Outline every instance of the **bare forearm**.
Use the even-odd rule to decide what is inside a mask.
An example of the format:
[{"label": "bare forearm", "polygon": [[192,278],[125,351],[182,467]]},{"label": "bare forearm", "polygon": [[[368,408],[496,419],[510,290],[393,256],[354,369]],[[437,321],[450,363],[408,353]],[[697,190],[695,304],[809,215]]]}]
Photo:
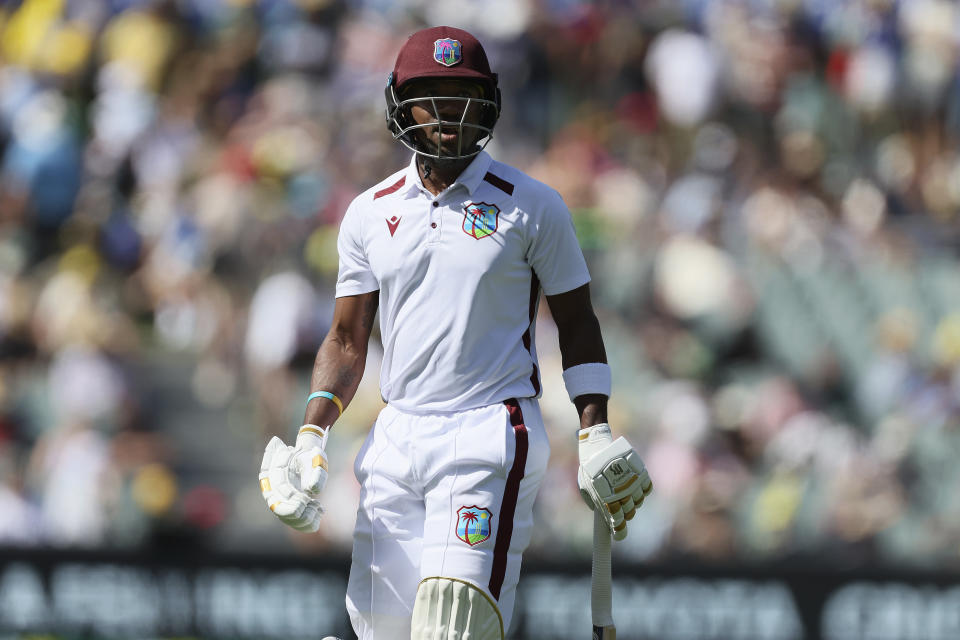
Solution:
[{"label": "bare forearm", "polygon": [[599,362],[606,363],[607,359],[599,322],[592,311],[583,315],[576,321],[564,326],[558,324],[559,344],[561,352],[562,366],[564,370],[580,364]]},{"label": "bare forearm", "polygon": [[[355,395],[364,371],[366,356],[366,345],[359,346],[346,343],[334,335],[328,335],[318,350],[311,378],[311,391],[328,391],[337,396],[346,408]],[[332,424],[339,416],[339,410],[333,402],[323,398],[316,398],[306,407],[305,423],[324,426]]]},{"label": "bare forearm", "polygon": [[[341,401],[344,408],[352,401],[364,372],[368,342],[378,304],[376,293],[345,299],[339,299],[335,310],[333,326],[318,350],[311,378],[311,392],[324,391],[332,393]],[[339,416],[340,410],[334,402],[324,397],[317,397],[308,404],[305,415],[305,423],[323,426],[332,425]]]},{"label": "bare forearm", "polygon": [[[576,326],[564,328],[560,333],[562,364],[564,370],[580,364],[599,362],[605,363],[607,360],[599,324],[594,314],[590,313],[588,317],[584,317]],[[598,394],[586,394],[573,399],[580,419],[580,428],[585,428],[601,423],[607,422],[607,396]]]},{"label": "bare forearm", "polygon": [[[557,326],[560,351],[564,371],[576,366],[591,363],[606,363],[607,359],[599,322],[592,308],[588,284],[565,293],[547,297],[550,309]],[[586,393],[573,399],[580,418],[580,427],[585,428],[607,421],[607,395]]]}]

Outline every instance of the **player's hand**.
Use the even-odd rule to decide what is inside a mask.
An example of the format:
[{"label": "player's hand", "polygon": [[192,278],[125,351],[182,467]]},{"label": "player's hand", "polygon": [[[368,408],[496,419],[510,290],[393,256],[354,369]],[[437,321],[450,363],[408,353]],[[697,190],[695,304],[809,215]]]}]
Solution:
[{"label": "player's hand", "polygon": [[295,447],[288,446],[279,438],[275,437],[268,443],[263,458],[259,477],[262,494],[268,506],[282,522],[301,532],[313,532],[318,529],[323,510],[317,497],[325,484],[327,477],[327,463],[324,448],[327,431],[308,425],[307,433],[302,427]]},{"label": "player's hand", "polygon": [[294,474],[299,478],[299,489],[312,497],[316,497],[324,487],[328,477],[328,466],[325,448],[329,427],[325,429],[310,424],[300,427],[291,459],[291,468]]},{"label": "player's hand", "polygon": [[579,431],[579,461],[578,482],[582,497],[592,510],[600,509],[615,539],[620,540],[627,536],[626,522],[634,517],[636,510],[653,488],[650,477],[639,455],[623,436],[613,441],[609,425],[602,423]]}]

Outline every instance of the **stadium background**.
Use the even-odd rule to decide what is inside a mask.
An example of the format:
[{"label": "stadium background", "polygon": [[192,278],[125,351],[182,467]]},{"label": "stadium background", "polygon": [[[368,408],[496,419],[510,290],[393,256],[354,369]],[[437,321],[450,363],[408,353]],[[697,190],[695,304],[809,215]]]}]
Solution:
[{"label": "stadium background", "polygon": [[[644,452],[656,489],[621,544],[617,612],[622,621],[659,605],[662,617],[619,630],[622,638],[956,638],[960,632],[960,261],[960,8],[948,1],[708,1],[448,0],[26,0],[0,2],[0,633],[5,637],[309,637],[314,607],[342,626],[342,587],[357,496],[351,461],[378,409],[376,339],[361,390],[331,437],[326,519],[314,537],[287,532],[264,508],[255,477],[263,445],[274,432],[290,437],[301,419],[312,357],[331,317],[338,221],[350,199],[407,161],[384,128],[382,89],[396,52],[409,33],[427,24],[454,24],[480,36],[499,75],[505,104],[490,151],[558,189],[569,204],[594,278],[591,286],[615,376],[610,422]],[[575,486],[574,411],[563,393],[555,331],[543,306],[537,330],[553,454],[535,514],[526,615],[585,598],[591,528]],[[221,581],[223,627],[200,622],[203,581]],[[863,588],[853,609],[822,607],[823,593],[849,579]],[[230,627],[256,600],[273,608],[250,628]],[[135,623],[118,618],[162,593],[184,606],[146,607]],[[265,619],[292,616],[304,624],[272,632]],[[572,618],[551,637],[581,637]],[[293,582],[264,587],[279,566]],[[770,621],[788,616],[793,601],[800,626]]]}]

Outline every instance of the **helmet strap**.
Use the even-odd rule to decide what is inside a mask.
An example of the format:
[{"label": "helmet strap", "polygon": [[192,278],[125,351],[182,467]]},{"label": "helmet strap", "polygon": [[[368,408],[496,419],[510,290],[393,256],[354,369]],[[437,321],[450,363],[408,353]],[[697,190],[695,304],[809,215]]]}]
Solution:
[{"label": "helmet strap", "polygon": [[429,156],[417,154],[417,164],[424,186],[434,194],[438,193],[453,184],[462,171],[472,162],[472,157],[449,159],[439,159]]}]

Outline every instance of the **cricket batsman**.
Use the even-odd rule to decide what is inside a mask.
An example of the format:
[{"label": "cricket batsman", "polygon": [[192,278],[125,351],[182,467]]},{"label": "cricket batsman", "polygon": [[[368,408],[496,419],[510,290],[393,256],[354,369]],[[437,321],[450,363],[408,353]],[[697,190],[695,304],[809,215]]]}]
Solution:
[{"label": "cricket batsman", "polygon": [[627,524],[652,487],[641,458],[622,437],[614,441],[606,417],[612,378],[588,286],[590,278],[566,204],[556,191],[484,152],[502,108],[497,78],[478,39],[460,29],[440,25],[413,33],[401,48],[385,88],[387,128],[413,154],[409,165],[358,196],[345,211],[338,237],[339,269],[332,327],[317,353],[304,420],[292,447],[273,437],[264,454],[259,483],[268,506],[282,522],[304,533],[318,530],[328,466],[325,444],[331,428],[353,398],[363,372],[370,334],[378,310],[384,353],[379,385],[385,403],[353,465],[361,487],[346,604],[353,628],[360,640],[502,640],[510,625],[523,553],[530,541],[535,497],[547,466],[549,446],[537,400],[542,390],[533,330],[542,290],[559,331],[564,383],[579,416],[579,488],[588,506],[602,515],[616,540],[627,536]]}]

